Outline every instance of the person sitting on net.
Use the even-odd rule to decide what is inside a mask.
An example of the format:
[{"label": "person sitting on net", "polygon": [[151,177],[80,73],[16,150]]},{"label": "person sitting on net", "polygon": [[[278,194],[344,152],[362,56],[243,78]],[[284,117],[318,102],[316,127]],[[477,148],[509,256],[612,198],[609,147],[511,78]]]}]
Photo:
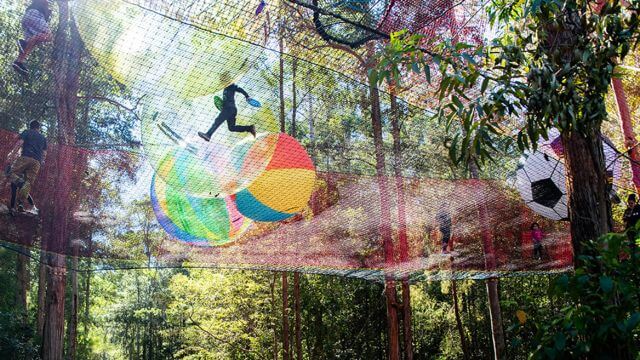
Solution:
[{"label": "person sitting on net", "polygon": [[[223,105],[220,113],[210,128],[206,133],[198,132],[199,136],[208,142],[213,134],[218,128],[223,123],[226,121],[230,132],[250,132],[255,138],[256,134],[255,126],[253,125],[246,126],[242,125],[236,125],[237,108],[235,102],[235,96],[236,92],[243,94],[247,100],[251,98],[246,91],[235,84],[232,83],[223,89]],[[224,78],[228,78],[228,76],[223,76]]]},{"label": "person sitting on net", "polygon": [[[17,194],[18,212],[25,212],[24,205],[23,205],[29,194],[31,186],[34,182],[41,167],[46,157],[47,142],[45,138],[40,132],[41,126],[39,122],[34,120],[29,123],[29,130],[23,131],[20,135],[22,142],[22,151],[21,155],[12,166],[7,178],[16,189],[20,189]],[[33,206],[26,211],[37,214],[37,210]]]},{"label": "person sitting on net", "polygon": [[13,62],[12,67],[19,73],[25,76],[28,76],[28,70],[24,64],[27,57],[37,45],[48,42],[52,40],[52,34],[48,24],[51,16],[51,11],[47,0],[32,0],[31,4],[27,9],[22,19],[21,23],[24,35],[24,39],[17,40],[17,44],[19,49],[19,54],[16,60]]}]

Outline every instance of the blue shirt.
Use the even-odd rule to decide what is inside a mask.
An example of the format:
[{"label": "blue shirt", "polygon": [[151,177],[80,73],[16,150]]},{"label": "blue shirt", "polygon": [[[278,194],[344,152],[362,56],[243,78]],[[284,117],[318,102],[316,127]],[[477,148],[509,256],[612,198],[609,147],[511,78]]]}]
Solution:
[{"label": "blue shirt", "polygon": [[45,138],[40,132],[35,130],[30,129],[23,131],[20,135],[20,137],[23,141],[22,156],[29,157],[42,162],[43,157],[43,153],[47,148],[47,143]]}]

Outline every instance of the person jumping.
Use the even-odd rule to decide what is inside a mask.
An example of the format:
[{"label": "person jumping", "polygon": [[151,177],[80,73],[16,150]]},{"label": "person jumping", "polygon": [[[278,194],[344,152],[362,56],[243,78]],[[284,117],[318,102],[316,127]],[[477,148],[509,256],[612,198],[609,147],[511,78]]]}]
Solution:
[{"label": "person jumping", "polygon": [[198,132],[199,136],[208,142],[213,134],[218,128],[223,123],[226,121],[230,132],[250,132],[255,138],[256,134],[255,126],[253,125],[245,126],[236,124],[237,109],[235,103],[235,96],[236,92],[243,94],[247,100],[251,98],[246,91],[235,84],[233,82],[223,90],[223,105],[220,113],[210,128],[206,133]]},{"label": "person jumping", "polygon": [[[45,138],[40,132],[41,126],[39,122],[34,120],[29,123],[29,130],[23,131],[20,135],[22,142],[22,151],[21,155],[12,166],[7,178],[11,183],[15,190],[20,189],[17,193],[18,212],[25,212],[24,205],[23,205],[29,196],[31,186],[34,182],[41,167],[46,157],[47,143]],[[37,210],[30,200],[31,208],[26,211],[37,214]]]},{"label": "person jumping", "polygon": [[52,40],[52,34],[48,25],[51,15],[51,11],[47,0],[32,0],[31,4],[27,9],[22,19],[21,23],[24,35],[24,39],[17,40],[19,52],[17,59],[13,62],[12,66],[20,75],[28,76],[28,70],[24,64],[27,57],[37,45],[48,42]]}]

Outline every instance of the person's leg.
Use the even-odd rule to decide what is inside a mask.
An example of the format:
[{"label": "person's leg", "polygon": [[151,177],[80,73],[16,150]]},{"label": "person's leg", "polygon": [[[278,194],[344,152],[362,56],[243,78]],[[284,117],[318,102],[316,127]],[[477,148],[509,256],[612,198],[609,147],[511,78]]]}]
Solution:
[{"label": "person's leg", "polygon": [[229,131],[234,132],[249,132],[255,135],[255,129],[254,125],[236,125],[236,117],[234,116],[227,121]]},{"label": "person's leg", "polygon": [[29,159],[29,166],[26,167],[24,171],[25,175],[25,182],[18,194],[18,202],[23,203],[25,202],[30,191],[31,186],[34,182],[36,178],[40,168],[40,162],[36,160],[31,158],[26,158]]},{"label": "person's leg", "polygon": [[25,44],[22,51],[19,55],[16,60],[19,63],[24,63],[24,62],[28,56],[37,45],[51,41],[52,37],[50,33],[41,33],[26,39]]},{"label": "person's leg", "polygon": [[206,133],[207,136],[210,137],[212,136],[214,132],[218,129],[220,125],[226,121],[230,116],[229,112],[224,109],[223,109],[216,119],[215,118],[214,122],[210,128]]},{"label": "person's leg", "polygon": [[8,176],[8,180],[12,183],[16,182],[20,179],[23,179],[22,176],[24,174],[25,170],[30,164],[29,159],[31,158],[21,156],[15,161]]},{"label": "person's leg", "polygon": [[11,186],[11,192],[10,205],[10,209],[15,209],[16,204],[17,190],[17,185],[16,185],[12,183]]},{"label": "person's leg", "polygon": [[19,45],[21,50],[17,59],[16,62],[21,68],[25,69],[23,63],[26,58],[31,52],[36,45],[53,40],[52,39],[52,34],[48,24],[42,15],[38,12],[34,10],[27,10],[27,11],[22,19],[21,23],[24,34],[24,42],[19,41]]},{"label": "person's leg", "polygon": [[446,254],[447,250],[450,238],[450,230],[448,229],[441,229],[442,235],[442,252]]}]

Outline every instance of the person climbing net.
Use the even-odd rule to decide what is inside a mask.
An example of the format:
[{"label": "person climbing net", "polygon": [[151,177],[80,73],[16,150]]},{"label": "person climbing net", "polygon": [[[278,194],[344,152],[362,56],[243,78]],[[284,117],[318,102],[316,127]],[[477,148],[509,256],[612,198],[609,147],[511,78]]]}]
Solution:
[{"label": "person climbing net", "polygon": [[15,71],[24,76],[28,76],[29,72],[24,63],[29,55],[37,45],[52,41],[52,34],[48,24],[51,16],[51,11],[47,0],[33,0],[31,4],[27,9],[22,19],[21,23],[24,35],[24,39],[18,39],[17,44],[19,51],[18,58],[11,64]]},{"label": "person climbing net", "polygon": [[[6,172],[6,179],[2,181],[2,189],[6,184],[7,180],[11,185],[12,194],[10,204],[10,213],[14,214],[16,202],[18,212],[26,212],[36,216],[39,213],[29,193],[31,188],[46,157],[47,143],[45,138],[40,132],[41,126],[38,121],[31,121],[28,130],[23,131],[20,135],[22,142],[22,150],[21,155]],[[25,209],[25,199],[29,202],[31,208]]]}]

